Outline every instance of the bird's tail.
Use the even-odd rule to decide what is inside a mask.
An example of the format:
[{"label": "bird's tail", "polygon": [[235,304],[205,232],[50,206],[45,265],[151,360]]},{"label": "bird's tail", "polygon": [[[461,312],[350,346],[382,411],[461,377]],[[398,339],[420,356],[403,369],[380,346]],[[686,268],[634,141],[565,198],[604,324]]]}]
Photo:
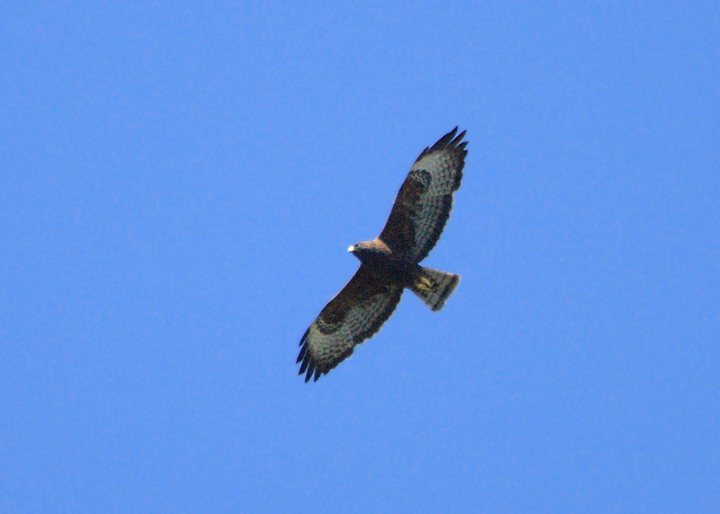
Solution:
[{"label": "bird's tail", "polygon": [[458,285],[460,277],[456,275],[423,267],[420,267],[420,271],[415,282],[410,288],[424,303],[434,311],[440,310]]}]

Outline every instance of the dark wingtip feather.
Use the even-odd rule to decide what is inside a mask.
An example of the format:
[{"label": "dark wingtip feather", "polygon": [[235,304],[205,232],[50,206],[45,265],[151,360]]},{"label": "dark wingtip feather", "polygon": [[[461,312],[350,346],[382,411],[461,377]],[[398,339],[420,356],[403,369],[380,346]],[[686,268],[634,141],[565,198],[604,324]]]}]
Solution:
[{"label": "dark wingtip feather", "polygon": [[303,346],[300,351],[298,357],[296,361],[296,364],[300,363],[304,358],[307,352],[307,346]]},{"label": "dark wingtip feather", "polygon": [[304,334],[299,344],[299,346],[303,346],[307,340],[308,337],[312,326],[308,328]]},{"label": "dark wingtip feather", "polygon": [[[301,377],[305,373],[305,383],[309,382],[312,378],[316,381],[325,373],[327,373],[327,370],[323,372],[320,368],[310,352],[307,344],[303,344],[295,364],[301,363],[298,373]],[[303,337],[301,344],[306,342],[306,337]]]},{"label": "dark wingtip feather", "polygon": [[455,135],[457,133],[458,127],[455,127],[452,131],[448,133],[440,139],[431,147],[430,151],[445,148]]},{"label": "dark wingtip feather", "polygon": [[308,367],[310,360],[306,358],[304,359],[303,360],[299,371],[299,375],[301,375],[305,372]]},{"label": "dark wingtip feather", "polygon": [[465,130],[456,136],[459,127],[455,127],[454,129],[441,138],[431,147],[426,149],[422,152],[421,156],[434,151],[449,149],[454,149],[456,148],[465,153],[467,153],[465,149],[467,142],[462,141],[466,134]]},{"label": "dark wingtip feather", "polygon": [[[453,147],[459,147],[459,146],[463,139],[467,131],[463,131],[455,138],[450,142],[448,146]],[[463,143],[466,144],[468,143]]]}]

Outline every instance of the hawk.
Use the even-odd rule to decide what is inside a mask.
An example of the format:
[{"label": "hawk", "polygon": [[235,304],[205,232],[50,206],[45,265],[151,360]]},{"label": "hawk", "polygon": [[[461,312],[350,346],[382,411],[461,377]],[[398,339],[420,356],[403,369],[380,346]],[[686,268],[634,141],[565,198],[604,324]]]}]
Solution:
[{"label": "hawk", "polygon": [[415,162],[400,189],[385,227],[376,239],[350,246],[348,250],[360,260],[360,267],[350,281],[325,307],[304,334],[300,343],[301,349],[296,363],[301,363],[299,374],[305,373],[305,383],[312,378],[316,381],[352,354],[355,347],[375,334],[394,311],[405,289],[409,288],[433,311],[439,311],[458,285],[460,276],[423,267],[419,264],[436,244],[447,221],[453,204],[453,193],[460,187],[467,143],[463,140],[465,131],[456,136],[457,127],[430,147],[423,151]]}]

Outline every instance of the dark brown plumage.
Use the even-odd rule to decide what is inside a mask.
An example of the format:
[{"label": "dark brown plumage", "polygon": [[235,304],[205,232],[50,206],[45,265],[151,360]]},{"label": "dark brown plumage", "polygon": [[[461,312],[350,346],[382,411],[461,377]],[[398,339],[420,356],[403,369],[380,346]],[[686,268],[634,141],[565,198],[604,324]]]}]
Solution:
[{"label": "dark brown plumage", "polygon": [[388,220],[378,238],[352,246],[348,249],[361,261],[360,267],[348,284],[330,301],[303,336],[297,363],[301,363],[299,374],[305,374],[305,382],[327,373],[352,354],[354,347],[375,334],[394,311],[405,288],[409,288],[434,311],[440,310],[459,282],[459,276],[426,268],[419,265],[436,244],[449,217],[453,202],[453,194],[460,186],[467,142],[463,141],[465,131],[456,136],[457,127],[431,147],[424,150],[413,165],[397,196]]}]

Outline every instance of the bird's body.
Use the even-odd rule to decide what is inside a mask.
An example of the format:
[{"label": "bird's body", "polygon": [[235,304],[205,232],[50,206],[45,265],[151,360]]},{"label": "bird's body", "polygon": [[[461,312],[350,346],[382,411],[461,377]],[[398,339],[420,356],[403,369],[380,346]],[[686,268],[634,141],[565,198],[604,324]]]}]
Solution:
[{"label": "bird's body", "polygon": [[423,151],[412,167],[398,194],[389,218],[383,230],[376,239],[353,245],[349,249],[361,262],[361,266],[345,288],[333,298],[306,332],[301,341],[301,350],[296,362],[301,363],[300,374],[305,373],[305,380],[317,379],[352,354],[354,347],[375,334],[395,309],[405,288],[409,288],[434,311],[440,310],[459,282],[459,276],[423,267],[419,264],[435,245],[449,216],[453,201],[453,194],[460,186],[467,142],[462,142],[465,132],[455,137],[457,128]]},{"label": "bird's body", "polygon": [[375,240],[361,243],[351,246],[348,250],[373,272],[404,283],[409,283],[413,271],[419,266],[393,253],[391,249],[380,239],[376,238]]}]

